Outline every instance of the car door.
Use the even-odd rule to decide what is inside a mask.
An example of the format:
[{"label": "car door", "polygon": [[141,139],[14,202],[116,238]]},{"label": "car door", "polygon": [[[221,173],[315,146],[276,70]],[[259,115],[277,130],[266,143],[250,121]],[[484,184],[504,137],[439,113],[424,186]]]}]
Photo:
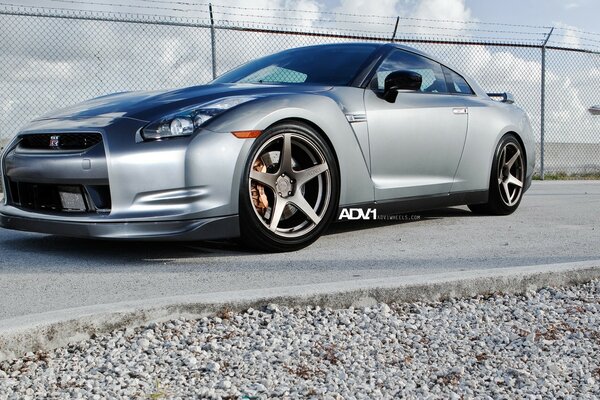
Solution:
[{"label": "car door", "polygon": [[[463,150],[467,132],[468,110],[462,96],[454,95],[447,84],[444,69],[439,63],[417,54],[395,48],[386,58],[378,68],[370,86],[365,91],[364,98],[368,124],[371,161],[372,178],[375,186],[375,199],[379,201],[411,197],[438,195],[449,193]],[[422,77],[421,89],[414,91],[399,91],[395,102],[389,102],[382,97],[385,78],[389,73],[401,70],[407,70],[419,73]]]}]

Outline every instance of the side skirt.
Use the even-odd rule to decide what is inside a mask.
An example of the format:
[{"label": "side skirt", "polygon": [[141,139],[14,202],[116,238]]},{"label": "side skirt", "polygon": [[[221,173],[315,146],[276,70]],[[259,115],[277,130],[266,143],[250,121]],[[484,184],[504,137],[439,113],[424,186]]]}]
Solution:
[{"label": "side skirt", "polygon": [[403,213],[408,213],[462,205],[487,203],[489,195],[488,189],[479,191],[473,191],[452,193],[440,195],[424,196],[414,197],[376,202],[353,204],[340,206],[338,210],[338,221],[343,211],[346,212],[350,209],[355,210],[361,210],[365,212],[376,210],[378,215],[395,215]]}]

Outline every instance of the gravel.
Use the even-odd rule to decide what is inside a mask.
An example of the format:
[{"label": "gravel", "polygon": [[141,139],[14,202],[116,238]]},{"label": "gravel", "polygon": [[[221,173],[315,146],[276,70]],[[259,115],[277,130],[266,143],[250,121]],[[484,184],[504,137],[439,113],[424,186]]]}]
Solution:
[{"label": "gravel", "polygon": [[250,309],[239,314],[225,309],[217,316],[195,320],[175,320],[135,329],[122,330],[49,352],[31,353],[18,360],[0,363],[0,399],[57,398],[271,398],[367,399],[400,397],[415,398],[597,398],[600,394],[600,280],[588,284],[560,289],[549,288],[519,296],[498,294],[437,303],[381,304],[372,307],[337,310],[315,307],[290,309],[272,304],[262,310]]}]

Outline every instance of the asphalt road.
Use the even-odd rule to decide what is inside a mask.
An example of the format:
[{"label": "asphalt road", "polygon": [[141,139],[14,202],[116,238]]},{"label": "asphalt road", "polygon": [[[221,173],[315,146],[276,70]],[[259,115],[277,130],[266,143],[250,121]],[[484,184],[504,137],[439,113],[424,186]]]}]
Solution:
[{"label": "asphalt road", "polygon": [[338,223],[313,245],[301,251],[283,254],[258,254],[245,252],[233,243],[159,243],[94,241],[0,230],[0,319],[74,307],[169,296],[306,284],[456,271],[464,271],[513,266],[524,266],[600,259],[600,182],[535,182],[515,214],[505,217],[477,217],[463,207],[418,213],[419,219],[412,221],[366,221]]}]

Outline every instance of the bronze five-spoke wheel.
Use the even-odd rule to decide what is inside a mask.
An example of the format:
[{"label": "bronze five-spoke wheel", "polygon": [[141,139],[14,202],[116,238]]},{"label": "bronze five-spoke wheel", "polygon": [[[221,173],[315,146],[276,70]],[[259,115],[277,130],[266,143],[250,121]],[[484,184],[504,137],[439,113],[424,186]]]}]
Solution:
[{"label": "bronze five-spoke wheel", "polygon": [[511,207],[520,202],[523,185],[524,177],[523,157],[521,150],[518,145],[512,142],[507,142],[502,148],[500,156],[498,160],[497,173],[497,179],[501,198],[506,206]]},{"label": "bronze five-spoke wheel", "polygon": [[328,146],[320,136],[310,127],[295,122],[277,125],[263,133],[254,144],[243,181],[240,194],[240,225],[243,241],[251,247],[271,251],[290,251],[306,246],[318,238],[330,221],[334,211],[337,207],[339,179],[335,159]]},{"label": "bronze five-spoke wheel", "polygon": [[522,147],[514,135],[508,133],[500,141],[497,148],[491,174],[490,182],[488,203],[469,205],[469,207],[473,212],[485,214],[507,215],[515,211],[519,205],[522,198],[525,178],[525,158]]}]

